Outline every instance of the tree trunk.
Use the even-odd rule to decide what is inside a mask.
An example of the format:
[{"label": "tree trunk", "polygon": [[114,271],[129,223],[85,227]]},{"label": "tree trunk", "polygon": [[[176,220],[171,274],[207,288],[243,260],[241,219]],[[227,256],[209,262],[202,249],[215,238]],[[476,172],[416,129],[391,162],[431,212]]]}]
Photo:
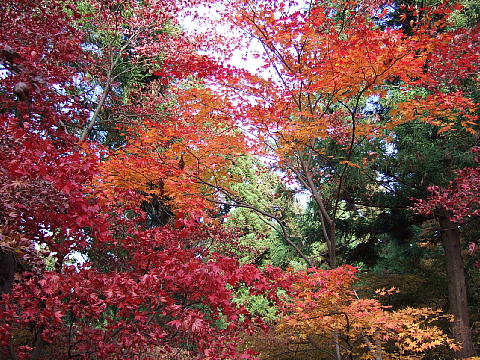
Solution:
[{"label": "tree trunk", "polygon": [[17,262],[14,253],[9,249],[5,247],[0,247],[0,299],[3,293],[9,293],[12,287],[14,282],[14,278],[15,274],[18,270]]},{"label": "tree trunk", "polygon": [[44,342],[42,337],[43,327],[40,327],[36,332],[36,337],[33,351],[31,355],[31,360],[38,360],[42,354]]},{"label": "tree trunk", "polygon": [[326,241],[328,253],[328,262],[331,269],[337,268],[336,253],[336,231],[335,216],[331,217],[326,208],[321,191],[314,183],[312,173],[309,167],[301,159],[302,168],[305,174],[306,181],[302,181],[302,177],[296,172],[298,178],[310,191],[315,201],[319,207],[319,213],[322,227],[322,231]]},{"label": "tree trunk", "polygon": [[449,300],[450,312],[454,315],[455,319],[453,327],[453,334],[455,339],[463,348],[456,353],[457,358],[462,359],[474,356],[475,352],[472,340],[469,318],[468,302],[463,260],[461,254],[461,248],[460,233],[456,225],[450,221],[450,217],[444,210],[438,215],[442,236],[442,242],[446,258]]},{"label": "tree trunk", "polygon": [[[0,246],[0,299],[2,298],[2,294],[5,294],[10,292],[14,283],[15,274],[18,270],[18,263],[14,253],[10,248]],[[0,346],[0,359],[18,360],[12,343],[12,339],[11,338],[9,342],[6,346]]]},{"label": "tree trunk", "polygon": [[335,349],[336,359],[338,360],[342,360],[341,350],[340,347],[339,336],[338,331],[335,330],[333,334],[334,343],[335,345]]},{"label": "tree trunk", "polygon": [[334,222],[333,221],[330,225],[329,236],[329,245],[330,245],[328,250],[329,254],[329,264],[331,269],[335,269],[337,267],[336,250],[336,227]]}]

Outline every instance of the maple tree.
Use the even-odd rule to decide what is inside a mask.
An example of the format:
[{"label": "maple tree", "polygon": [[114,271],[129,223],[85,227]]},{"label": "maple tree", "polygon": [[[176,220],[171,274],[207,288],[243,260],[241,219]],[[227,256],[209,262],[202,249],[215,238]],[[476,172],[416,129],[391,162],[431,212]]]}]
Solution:
[{"label": "maple tree", "polygon": [[[177,211],[190,213],[190,217],[197,218],[205,215],[205,210],[214,206],[207,199],[208,192],[213,188],[232,181],[233,176],[229,170],[233,166],[235,159],[247,151],[243,136],[230,115],[223,112],[217,112],[224,100],[204,89],[192,88],[194,89],[181,89],[176,99],[177,104],[171,107],[167,116],[161,115],[157,118],[153,115],[145,118],[140,126],[132,129],[136,134],[125,148],[118,151],[102,166],[102,177],[100,186],[106,187],[106,194],[110,194],[115,198],[118,192],[134,190],[146,196],[157,196]],[[197,101],[198,96],[204,101],[210,101],[210,106],[205,106],[203,102]],[[143,109],[149,109],[148,105],[144,104]],[[155,114],[154,110],[149,114]]]},{"label": "maple tree", "polygon": [[[202,248],[187,249],[183,246],[190,237],[206,238],[204,234],[183,228],[183,237],[179,238],[178,229],[143,232],[129,243],[125,240],[125,248],[131,251],[132,260],[123,262],[124,269],[101,273],[97,269],[64,267],[62,272],[43,271],[41,278],[34,275],[27,275],[11,294],[4,295],[2,299],[2,341],[8,341],[12,330],[17,337],[26,332],[30,324],[35,324],[35,345],[24,345],[14,349],[19,358],[31,358],[48,356],[59,359],[77,357],[119,358],[127,354],[135,358],[153,348],[159,348],[168,353],[174,353],[177,346],[191,348],[192,357],[201,354],[207,358],[229,358],[237,354],[236,334],[252,325],[247,311],[232,301],[233,290],[239,286],[254,286],[264,292],[277,286],[274,278],[277,273],[273,270],[264,274],[250,266],[241,267],[235,260],[213,255],[207,262],[198,255],[209,256]],[[41,343],[53,344],[48,346]]]},{"label": "maple tree", "polygon": [[[462,225],[471,220],[477,215],[478,201],[477,183],[478,167],[466,167],[456,171],[456,177],[445,186],[428,186],[429,194],[426,199],[418,200],[414,206],[414,210],[424,215],[432,217],[439,223],[442,233],[442,242],[447,258],[447,268],[449,276],[449,294],[452,312],[456,315],[457,320],[455,334],[462,334],[462,341],[470,346],[470,354],[472,345],[469,341],[470,332],[468,319],[469,315],[466,285],[466,278],[464,274],[464,261],[462,257],[462,234],[464,230]],[[476,251],[476,242],[472,242],[468,245],[472,253]]]},{"label": "maple tree", "polygon": [[[471,95],[459,84],[475,76],[477,67],[477,28],[451,28],[451,15],[462,7],[442,4],[434,8],[412,10],[411,34],[404,33],[401,28],[381,28],[382,18],[388,19],[388,7],[383,14],[373,4],[342,1],[319,4],[315,2],[300,3],[284,1],[230,2],[225,17],[248,38],[258,42],[262,48],[256,55],[262,64],[259,75],[240,75],[226,86],[234,90],[236,98],[243,96],[238,116],[256,133],[264,152],[278,158],[276,167],[290,174],[309,192],[317,204],[322,234],[327,246],[329,265],[334,268],[337,264],[336,255],[337,248],[336,229],[348,178],[357,169],[369,164],[368,155],[359,164],[352,161],[364,142],[372,140],[388,141],[388,136],[395,136],[395,128],[407,122],[418,121],[438,126],[440,133],[457,128],[457,124],[472,134],[476,132],[477,105]],[[462,265],[449,265],[450,300],[453,313],[457,316],[456,337],[465,346],[460,356],[470,356],[473,352],[468,327],[465,291],[460,289],[463,275]],[[400,95],[388,115],[365,111],[367,101],[373,97],[389,100],[394,86],[399,86]],[[460,259],[460,252],[446,246],[447,260]],[[330,150],[333,145],[338,150],[333,156]]]},{"label": "maple tree", "polygon": [[[280,359],[305,354],[307,359],[311,356],[320,356],[326,359],[397,359],[401,358],[416,359],[424,358],[427,352],[438,347],[457,349],[458,347],[436,324],[444,316],[438,311],[426,308],[408,308],[393,310],[376,299],[360,299],[352,286],[355,281],[356,269],[348,266],[343,266],[333,270],[309,270],[297,273],[292,292],[297,295],[283,307],[286,314],[281,319],[275,330],[277,340],[273,339],[272,347],[264,346],[264,352]],[[386,295],[395,291],[395,289],[377,291],[378,296]]]},{"label": "maple tree", "polygon": [[196,74],[205,74],[211,71],[211,66],[205,57],[197,54],[191,41],[184,36],[175,18],[176,14],[198,4],[206,1],[152,0],[142,2],[125,0],[106,1],[81,1],[78,6],[82,16],[78,24],[87,31],[85,41],[90,57],[90,62],[83,64],[81,84],[83,101],[91,107],[92,114],[88,122],[80,131],[80,140],[83,141],[89,136],[100,141],[116,132],[116,137],[121,137],[121,131],[142,118],[145,114],[138,114],[138,108],[124,106],[128,104],[139,106],[138,102],[147,103],[146,98],[153,97],[159,109],[160,104],[168,102],[165,92],[169,84],[188,75]]},{"label": "maple tree", "polygon": [[[473,87],[478,86],[478,41],[480,34],[478,24],[471,27],[456,27],[448,16],[443,15],[444,7],[440,6],[435,14],[442,14],[440,18],[440,27],[437,31],[437,37],[441,40],[432,55],[428,70],[428,74],[432,76],[432,81],[424,85],[429,94],[424,97],[419,105],[419,117],[428,121],[440,127],[439,133],[448,130],[459,131],[458,129],[466,125],[467,131],[477,137],[478,105],[472,91],[472,83]],[[460,229],[454,224],[455,216],[447,208],[437,206],[433,214],[438,220],[442,234],[442,243],[446,257],[450,310],[455,316],[455,322],[453,328],[455,339],[464,346],[456,355],[463,358],[475,355],[470,328],[468,302],[464,265],[462,257]],[[441,106],[440,96],[449,99],[443,103],[446,107]],[[464,107],[468,111],[458,111],[459,107]],[[460,179],[457,190],[461,189],[462,183]],[[467,175],[470,170],[459,170]],[[432,105],[432,100],[435,100],[435,110]],[[461,10],[462,6],[458,5],[456,9]]]},{"label": "maple tree", "polygon": [[[241,266],[234,259],[207,252],[205,244],[221,237],[212,226],[199,224],[196,216],[179,216],[168,228],[146,229],[146,215],[141,208],[142,193],[128,188],[122,190],[122,201],[109,201],[109,191],[99,185],[100,161],[108,152],[100,144],[88,141],[88,135],[113,101],[109,101],[124,69],[119,68],[126,50],[138,53],[145,45],[142,37],[162,30],[140,27],[153,19],[140,12],[128,19],[135,20],[131,27],[120,25],[120,16],[138,2],[105,3],[92,1],[88,4],[103,10],[92,17],[88,10],[84,16],[68,1],[11,1],[2,3],[2,23],[12,29],[1,36],[1,62],[5,69],[1,81],[2,120],[1,239],[1,265],[10,261],[8,270],[2,267],[1,328],[1,356],[14,359],[69,358],[140,358],[155,348],[167,353],[174,353],[176,348],[189,348],[192,357],[227,358],[238,356],[236,334],[248,328],[252,317],[246,309],[233,302],[234,289],[241,284],[276,297],[276,269],[261,271],[251,266]],[[113,37],[131,29],[133,35],[122,44],[107,42],[105,47],[96,53],[82,45],[88,38],[85,33],[93,23],[99,33],[111,31]],[[183,134],[192,133],[186,144],[195,150],[200,149],[211,165],[222,156],[206,153],[202,145],[203,135],[207,136],[220,128],[194,127],[185,124]],[[93,108],[86,106],[76,87],[77,79],[94,78],[103,88]],[[168,176],[169,162],[185,161],[186,168],[196,174],[190,165],[196,165],[187,152],[182,160],[174,152],[178,147],[165,154],[165,166],[159,168],[159,177]],[[147,8],[165,23],[172,20],[171,14],[177,8],[173,2],[152,2],[156,7]],[[157,123],[145,132],[165,138],[159,131],[170,129],[170,140],[181,139],[182,131],[173,133],[174,123]],[[83,254],[92,262],[72,264],[71,257]],[[178,77],[197,72],[194,67],[184,71],[174,70]],[[150,144],[157,153],[164,143]],[[170,74],[167,60],[160,71]],[[130,149],[141,146],[132,140]],[[141,153],[134,161],[141,162]],[[180,204],[183,198],[175,194]],[[249,358],[249,350],[242,357]]]},{"label": "maple tree", "polygon": [[[454,120],[470,132],[475,122],[475,103],[461,91],[442,91],[442,85],[460,86],[458,82],[475,76],[475,56],[468,49],[476,44],[469,38],[478,35],[478,28],[447,31],[432,35],[432,28],[419,26],[415,37],[404,36],[400,30],[382,29],[371,19],[377,4],[352,2],[312,3],[304,10],[292,1],[232,1],[223,19],[231,21],[263,45],[263,69],[259,76],[222,64],[199,52],[204,38],[189,39],[180,29],[175,16],[186,8],[211,1],[158,0],[6,1],[0,5],[0,19],[5,30],[0,35],[0,282],[0,356],[13,359],[78,358],[154,358],[156,353],[172,358],[181,353],[192,358],[227,359],[256,357],[248,345],[241,346],[246,334],[267,326],[261,314],[249,306],[245,298],[261,299],[270,309],[270,315],[280,308],[277,331],[288,333],[291,329],[317,347],[316,335],[325,334],[324,350],[333,347],[350,356],[410,356],[441,344],[453,344],[439,329],[425,326],[424,317],[438,319],[438,313],[428,309],[389,310],[374,299],[358,299],[351,289],[354,270],[348,266],[330,271],[314,269],[297,273],[268,266],[263,269],[235,260],[236,233],[218,223],[219,204],[254,210],[276,226],[287,244],[309,265],[320,264],[305,254],[283,218],[270,204],[250,204],[236,162],[251,152],[274,159],[276,167],[308,189],[318,205],[331,268],[336,268],[336,225],[346,177],[359,166],[352,156],[364,141],[381,137],[400,123],[416,118],[449,131]],[[404,100],[387,119],[363,111],[369,96],[387,97],[393,82],[404,86]],[[460,173],[467,183],[473,176],[473,168]],[[348,339],[369,339],[349,348]],[[327,151],[332,144],[339,150],[334,158]],[[326,162],[335,164],[335,170],[327,170]]]},{"label": "maple tree", "polygon": [[[86,149],[76,148],[77,139],[65,130],[72,123],[86,121],[86,111],[68,93],[77,74],[74,61],[81,63],[89,57],[81,49],[82,35],[72,25],[73,18],[66,15],[68,4],[64,3],[48,2],[35,5],[30,1],[17,2],[8,2],[2,5],[2,23],[13,30],[2,34],[0,59],[4,73],[1,82],[2,90],[0,94],[2,105],[1,119],[2,177],[2,234],[21,233],[21,237],[13,236],[16,240],[26,236],[32,246],[34,241],[46,244],[57,253],[60,267],[64,258],[72,249],[85,247],[89,235],[83,230],[90,227],[102,231],[101,221],[97,223],[98,207],[85,185],[93,178],[98,159]],[[17,32],[19,19],[29,19]],[[31,248],[23,242],[22,247]],[[59,41],[66,36],[66,41]]]},{"label": "maple tree", "polygon": [[[358,146],[369,139],[385,136],[383,132],[416,117],[408,111],[424,109],[426,113],[433,105],[446,115],[446,108],[455,102],[455,114],[462,113],[471,118],[471,101],[461,94],[433,94],[431,98],[419,99],[417,106],[412,106],[414,100],[405,101],[398,111],[401,115],[387,119],[376,114],[368,115],[363,111],[366,100],[372,96],[386,97],[393,81],[402,82],[405,89],[430,81],[432,75],[425,70],[434,50],[446,45],[448,36],[440,39],[430,36],[427,30],[420,27],[416,38],[406,37],[401,30],[382,30],[372,19],[373,8],[366,4],[346,1],[332,2],[328,4],[308,3],[303,7],[295,2],[281,1],[268,1],[260,2],[241,1],[228,3],[226,17],[248,37],[259,43],[263,50],[255,54],[262,64],[260,75],[238,74],[226,87],[234,90],[235,99],[241,98],[237,111],[238,115],[258,138],[264,153],[278,157],[278,168],[290,174],[311,194],[318,206],[322,227],[322,233],[328,249],[328,261],[331,267],[336,267],[336,224],[344,182],[351,168],[364,166],[351,161]],[[343,150],[332,159],[327,148],[333,141]],[[322,169],[322,163],[327,167],[332,163],[337,165],[330,173]],[[329,192],[325,188],[327,183],[335,188]]]},{"label": "maple tree", "polygon": [[[415,207],[416,211],[429,215],[440,208],[451,213],[451,220],[458,223],[464,222],[470,217],[478,215],[479,211],[478,204],[480,200],[478,197],[478,191],[479,187],[478,180],[478,167],[467,167],[457,171],[456,178],[449,183],[447,187],[433,186],[429,188],[431,194],[429,198],[425,200],[419,200]],[[479,150],[477,147],[471,150],[476,154]],[[478,164],[478,155],[475,160]]]}]

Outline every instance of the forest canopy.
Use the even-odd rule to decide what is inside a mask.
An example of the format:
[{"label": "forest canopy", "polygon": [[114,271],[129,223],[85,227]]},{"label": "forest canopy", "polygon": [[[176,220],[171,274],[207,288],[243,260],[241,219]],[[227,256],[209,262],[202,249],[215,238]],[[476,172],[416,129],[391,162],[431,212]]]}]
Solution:
[{"label": "forest canopy", "polygon": [[478,297],[480,293],[479,224],[480,205],[479,128],[480,7],[475,1],[405,0],[5,0],[0,3],[0,313],[0,358],[12,360],[74,359],[332,359],[475,359],[480,341]]}]

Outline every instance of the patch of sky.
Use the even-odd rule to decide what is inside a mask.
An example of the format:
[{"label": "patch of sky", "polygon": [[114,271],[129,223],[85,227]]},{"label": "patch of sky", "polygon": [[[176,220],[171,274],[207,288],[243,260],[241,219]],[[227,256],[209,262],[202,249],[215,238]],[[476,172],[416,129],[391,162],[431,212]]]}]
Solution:
[{"label": "patch of sky", "polygon": [[381,104],[381,97],[378,95],[372,95],[366,100],[366,104],[362,111],[364,115],[372,115],[381,114],[385,113],[387,109]]},{"label": "patch of sky", "polygon": [[[34,240],[34,248],[40,253],[43,258],[48,270],[52,270],[55,268],[57,261],[57,257],[56,259],[57,252],[50,250],[47,245],[39,240]],[[66,255],[63,262],[67,265],[73,265],[77,269],[84,264],[89,261],[89,260],[86,254],[83,254],[77,251],[72,251]],[[51,230],[44,227],[41,230],[44,236],[53,236],[54,232]],[[69,238],[69,230],[66,230],[67,236]]]},{"label": "patch of sky", "polygon": [[373,19],[376,25],[382,28],[386,28],[388,27],[394,30],[397,30],[401,28],[401,24],[393,25],[392,23],[394,19],[394,15],[398,8],[398,4],[388,3],[387,4],[380,6],[380,8],[373,13]]},{"label": "patch of sky", "polygon": [[0,69],[0,79],[6,79],[10,74],[11,76],[11,72],[7,69],[3,68],[5,69]]}]

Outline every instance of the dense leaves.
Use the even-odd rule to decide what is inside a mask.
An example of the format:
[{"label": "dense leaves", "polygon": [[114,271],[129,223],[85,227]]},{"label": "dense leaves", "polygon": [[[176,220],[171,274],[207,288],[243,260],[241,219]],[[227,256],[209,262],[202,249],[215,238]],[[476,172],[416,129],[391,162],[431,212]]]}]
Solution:
[{"label": "dense leaves", "polygon": [[[317,351],[327,358],[336,358],[333,354],[338,353],[343,357],[349,359],[353,358],[368,359],[374,358],[391,359],[406,357],[411,359],[422,358],[427,350],[440,346],[458,348],[434,323],[442,318],[440,312],[425,308],[409,308],[393,311],[376,299],[360,299],[351,285],[355,280],[356,269],[346,266],[330,271],[318,271],[304,274],[297,279],[295,284],[298,294],[295,301],[287,306],[287,315],[281,321],[277,329],[277,333],[287,335],[292,342],[300,340],[308,351]],[[395,292],[395,289],[385,290],[377,290],[377,295],[387,295]]]},{"label": "dense leaves", "polygon": [[[345,230],[348,218],[367,225],[365,209],[354,212],[350,203],[361,197],[360,187],[374,195],[389,193],[370,180],[394,177],[381,166],[381,160],[397,162],[411,123],[434,129],[435,137],[446,139],[452,131],[477,137],[478,104],[473,89],[478,81],[478,27],[455,27],[450,16],[462,7],[442,5],[416,18],[408,30],[384,27],[394,7],[375,2],[340,1],[299,3],[279,0],[214,2],[222,14],[220,21],[242,31],[242,36],[210,42],[212,33],[189,37],[178,25],[179,12],[185,16],[214,1],[153,0],[143,1],[6,0],[0,6],[0,142],[0,357],[8,359],[135,359],[158,358],[252,359],[273,353],[248,337],[281,339],[289,354],[291,342],[300,342],[303,351],[325,352],[332,358],[420,358],[433,349],[460,349],[438,325],[449,323],[436,309],[407,307],[395,310],[374,299],[359,297],[354,289],[356,267],[337,267],[338,227]],[[430,187],[432,195],[416,207],[426,215],[442,215],[441,221],[462,223],[478,216],[478,169],[473,165],[460,170],[449,169],[442,187]],[[256,74],[227,64],[228,57],[252,39],[264,49],[253,54],[261,65]],[[313,199],[311,223],[302,225],[296,191]],[[458,240],[458,228],[443,228],[444,240]],[[281,269],[264,264],[268,261],[308,270]],[[414,178],[408,169],[400,175]],[[318,234],[304,237],[316,227]],[[327,263],[330,270],[316,268]]]}]

